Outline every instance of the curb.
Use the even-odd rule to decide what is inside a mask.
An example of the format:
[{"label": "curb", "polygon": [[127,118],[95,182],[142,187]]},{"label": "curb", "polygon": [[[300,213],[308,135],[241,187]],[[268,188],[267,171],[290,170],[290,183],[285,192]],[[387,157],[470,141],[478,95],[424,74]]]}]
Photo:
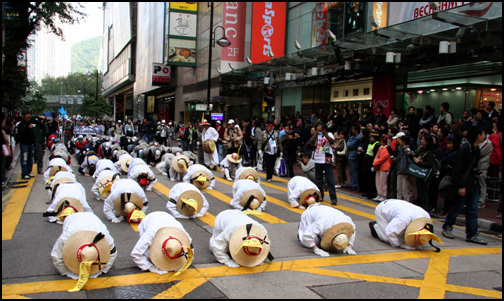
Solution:
[{"label": "curb", "polygon": [[[488,220],[480,219],[478,217],[478,229],[486,230],[499,233],[502,233],[502,224],[500,223],[493,222]],[[457,225],[465,226],[466,220],[464,217],[457,217],[456,222]]]}]

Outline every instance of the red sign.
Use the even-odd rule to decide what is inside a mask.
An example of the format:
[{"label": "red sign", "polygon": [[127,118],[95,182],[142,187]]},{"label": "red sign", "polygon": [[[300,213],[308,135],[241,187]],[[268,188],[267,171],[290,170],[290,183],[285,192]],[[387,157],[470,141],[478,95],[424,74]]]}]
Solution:
[{"label": "red sign", "polygon": [[394,76],[375,76],[373,78],[372,101],[373,112],[376,116],[377,108],[380,104],[383,108],[382,113],[388,118],[391,110],[394,106],[394,96],[395,98],[394,89]]},{"label": "red sign", "polygon": [[313,21],[314,26],[312,34],[312,47],[320,46],[326,43],[327,16],[327,2],[320,2],[316,4],[314,11],[314,23]]},{"label": "red sign", "polygon": [[170,66],[166,66],[162,64],[157,63],[153,63],[152,85],[163,84],[169,84],[171,79],[171,71]]},{"label": "red sign", "polygon": [[225,30],[225,35],[231,43],[231,45],[227,47],[222,47],[222,55],[221,59],[227,61],[244,62],[246,22],[246,10],[247,2],[223,2],[223,26]]},{"label": "red sign", "polygon": [[254,64],[262,62],[271,59],[271,58],[268,54],[270,48],[276,58],[284,55],[285,49],[286,8],[286,2],[253,2],[252,29],[251,54],[251,59]]}]

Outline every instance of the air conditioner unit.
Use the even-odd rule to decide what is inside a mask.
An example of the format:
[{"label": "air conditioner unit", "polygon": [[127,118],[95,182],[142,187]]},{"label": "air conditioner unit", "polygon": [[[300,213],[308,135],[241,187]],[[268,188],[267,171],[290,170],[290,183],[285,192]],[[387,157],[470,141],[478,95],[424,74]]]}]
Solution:
[{"label": "air conditioner unit", "polygon": [[264,80],[264,84],[266,85],[270,84],[270,78],[269,77],[265,77]]},{"label": "air conditioner unit", "polygon": [[311,75],[313,76],[317,76],[319,73],[319,69],[317,67],[313,67],[311,70]]},{"label": "air conditioner unit", "polygon": [[285,76],[285,80],[290,81],[295,80],[296,78],[296,74],[292,73],[286,73]]},{"label": "air conditioner unit", "polygon": [[252,81],[247,81],[247,87],[249,87],[249,88],[254,86],[254,82]]}]

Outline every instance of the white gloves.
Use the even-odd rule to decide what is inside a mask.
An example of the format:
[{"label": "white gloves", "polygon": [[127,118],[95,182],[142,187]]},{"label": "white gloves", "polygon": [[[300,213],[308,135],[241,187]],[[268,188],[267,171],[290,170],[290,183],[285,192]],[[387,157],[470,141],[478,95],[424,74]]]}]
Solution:
[{"label": "white gloves", "polygon": [[156,274],[162,275],[168,273],[168,271],[162,270],[158,268],[154,265],[150,268],[149,267],[149,271],[153,273],[158,273]]},{"label": "white gloves", "polygon": [[115,217],[111,219],[111,222],[114,223],[119,223],[123,220],[122,219],[118,217]]},{"label": "white gloves", "polygon": [[209,190],[213,190],[213,188],[212,187],[208,187],[205,189]]},{"label": "white gloves", "polygon": [[347,247],[343,249],[343,253],[350,255],[356,255],[356,252],[352,249],[350,245],[348,246]]},{"label": "white gloves", "polygon": [[230,258],[228,259],[226,259],[223,263],[229,267],[232,268],[237,268],[241,266],[232,259]]},{"label": "white gloves", "polygon": [[314,251],[315,254],[322,257],[329,257],[330,255],[329,253],[319,248],[315,248]]},{"label": "white gloves", "polygon": [[259,206],[256,210],[256,211],[261,212],[264,210],[260,207]]}]

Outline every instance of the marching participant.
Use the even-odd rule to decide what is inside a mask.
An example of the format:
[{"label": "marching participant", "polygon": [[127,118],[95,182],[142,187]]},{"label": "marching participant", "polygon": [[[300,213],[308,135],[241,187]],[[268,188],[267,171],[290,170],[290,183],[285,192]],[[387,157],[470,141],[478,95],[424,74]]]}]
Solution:
[{"label": "marching participant", "polygon": [[218,165],[219,165],[217,149],[214,144],[219,140],[219,135],[217,132],[205,118],[201,124],[203,128],[202,135],[202,139],[204,154],[204,164],[209,167],[213,165],[213,170],[216,170]]},{"label": "marching participant", "polygon": [[110,170],[114,172],[118,172],[114,164],[111,160],[107,159],[100,159],[98,162],[97,160],[96,167],[95,171],[92,177],[96,179],[102,171],[106,170]]},{"label": "marching participant", "polygon": [[242,179],[246,179],[254,181],[259,184],[260,184],[260,178],[258,173],[254,168],[250,167],[241,167],[236,171],[235,176],[235,182]]},{"label": "marching participant", "polygon": [[223,169],[223,173],[226,178],[228,181],[232,181],[235,177],[236,173],[237,170],[242,167],[241,163],[242,159],[238,155],[238,153],[233,153],[228,155],[222,160],[220,164]]},{"label": "marching participant", "polygon": [[255,210],[259,212],[264,211],[267,203],[266,198],[266,192],[262,189],[260,185],[253,181],[247,180],[239,180],[234,183],[233,188],[233,198],[229,204],[234,208],[243,211]]},{"label": "marching participant", "polygon": [[110,194],[110,190],[112,185],[120,179],[120,175],[117,171],[109,170],[103,170],[97,177],[91,189],[92,192],[95,196],[97,201],[106,199]]},{"label": "marching participant", "polygon": [[271,242],[266,230],[263,226],[239,210],[232,209],[223,211],[217,215],[212,237],[210,239],[210,248],[217,260],[231,268],[236,268],[240,266],[253,267],[262,264],[266,258],[274,260],[270,253]]},{"label": "marching participant", "polygon": [[350,217],[338,210],[334,208],[317,203],[308,206],[307,210],[303,212],[298,230],[298,239],[304,247],[312,249],[316,255],[328,258],[329,254],[327,251],[338,250],[350,255],[356,255],[356,253],[352,248],[355,238],[355,225]]},{"label": "marching participant", "polygon": [[183,178],[183,183],[189,183],[194,185],[201,190],[205,189],[212,190],[215,185],[215,179],[212,173],[209,169],[204,166],[200,164],[194,164],[189,167],[186,174]]},{"label": "marching participant", "polygon": [[433,232],[433,223],[429,214],[423,208],[402,200],[390,199],[380,203],[375,209],[376,221],[369,222],[369,226],[371,231],[372,236],[390,244],[394,247],[399,247],[411,250],[420,249],[423,244],[430,243],[439,253],[440,249],[432,245],[432,239],[442,243],[440,239]]},{"label": "marching participant", "polygon": [[142,160],[138,158],[137,159],[133,159],[131,164],[130,165],[128,173],[128,178],[133,180],[139,183],[141,187],[147,191],[151,191],[157,180],[154,174],[147,164],[140,162],[134,163],[133,161],[138,160]]},{"label": "marching participant", "polygon": [[188,157],[184,155],[178,155],[173,158],[169,169],[169,173],[170,181],[174,182],[174,181],[183,179],[187,173],[188,167],[190,166],[190,162]]},{"label": "marching participant", "polygon": [[305,209],[310,205],[322,201],[321,194],[316,184],[312,182],[307,178],[300,176],[294,176],[288,183],[288,200],[292,208],[296,208]]},{"label": "marching participant", "polygon": [[209,206],[208,202],[204,196],[197,187],[191,184],[185,183],[178,183],[170,190],[169,195],[169,200],[166,205],[167,210],[170,214],[176,218],[195,218],[204,216],[208,210]]},{"label": "marching participant", "polygon": [[[114,242],[107,228],[99,218],[91,212],[80,212],[67,217],[63,225],[62,233],[51,250],[51,257],[54,265],[58,271],[62,276],[66,276],[72,279],[79,279],[83,278],[84,274],[80,274],[80,263],[85,262],[89,265],[90,269],[88,274],[89,278],[95,278],[109,271],[113,265],[117,257],[117,253]],[[85,284],[85,280],[80,286],[69,291],[79,290]]]},{"label": "marching participant", "polygon": [[238,152],[238,150],[240,146],[243,142],[242,141],[244,136],[241,130],[238,125],[235,125],[235,121],[231,118],[228,122],[228,126],[224,131],[224,140],[223,142],[226,149],[227,147],[227,154]]},{"label": "marching participant", "polygon": [[138,227],[140,238],[131,252],[131,256],[136,265],[143,271],[148,271],[162,275],[175,270],[181,272],[190,266],[193,258],[192,239],[185,230],[182,224],[169,214],[165,212],[157,211],[149,214],[142,220]]},{"label": "marching participant", "polygon": [[120,223],[126,216],[127,222],[135,222],[144,217],[138,211],[145,213],[147,211],[148,201],[143,190],[138,183],[130,179],[120,179],[112,185],[109,197],[105,201],[103,210],[106,217],[108,219],[113,223]]},{"label": "marching participant", "polygon": [[51,204],[43,215],[44,217],[48,217],[48,221],[52,223],[57,222],[61,224],[64,220],[66,216],[76,212],[92,212],[91,206],[87,203],[85,189],[79,182],[66,182],[58,184],[57,188],[53,188],[55,191]]}]

